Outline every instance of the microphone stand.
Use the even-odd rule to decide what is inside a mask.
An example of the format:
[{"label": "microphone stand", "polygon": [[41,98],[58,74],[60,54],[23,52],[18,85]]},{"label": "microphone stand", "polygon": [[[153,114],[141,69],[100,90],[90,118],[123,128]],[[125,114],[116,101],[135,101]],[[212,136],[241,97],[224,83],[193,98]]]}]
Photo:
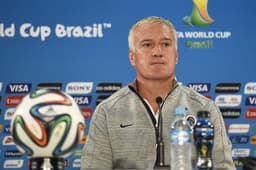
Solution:
[{"label": "microphone stand", "polygon": [[157,144],[158,144],[157,149],[157,161],[156,165],[159,167],[164,167],[164,150],[163,133],[163,128],[162,113],[162,109],[161,105],[163,100],[159,95],[156,99],[156,103],[158,104],[159,110],[159,116],[158,129]]}]

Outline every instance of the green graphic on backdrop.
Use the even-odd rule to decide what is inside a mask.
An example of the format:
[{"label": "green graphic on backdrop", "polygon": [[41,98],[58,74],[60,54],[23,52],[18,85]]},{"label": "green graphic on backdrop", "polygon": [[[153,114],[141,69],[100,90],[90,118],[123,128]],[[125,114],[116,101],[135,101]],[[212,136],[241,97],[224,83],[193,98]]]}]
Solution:
[{"label": "green graphic on backdrop", "polygon": [[214,20],[209,16],[207,8],[208,0],[193,0],[193,5],[192,12],[191,16],[185,16],[183,20],[186,25],[196,26],[197,27],[201,27],[210,25],[214,23]]}]

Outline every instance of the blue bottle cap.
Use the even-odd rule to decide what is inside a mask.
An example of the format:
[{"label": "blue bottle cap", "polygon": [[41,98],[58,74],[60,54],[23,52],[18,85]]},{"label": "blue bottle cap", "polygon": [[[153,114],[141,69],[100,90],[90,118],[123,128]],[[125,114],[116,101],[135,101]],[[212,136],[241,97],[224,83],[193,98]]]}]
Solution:
[{"label": "blue bottle cap", "polygon": [[176,107],[175,112],[176,115],[185,115],[185,108],[183,107]]}]

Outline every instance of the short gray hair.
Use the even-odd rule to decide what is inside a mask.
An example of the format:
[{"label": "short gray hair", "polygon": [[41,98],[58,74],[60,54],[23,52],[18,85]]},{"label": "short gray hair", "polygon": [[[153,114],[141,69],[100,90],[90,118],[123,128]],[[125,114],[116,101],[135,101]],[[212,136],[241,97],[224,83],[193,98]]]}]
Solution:
[{"label": "short gray hair", "polygon": [[170,28],[173,33],[176,49],[177,47],[177,37],[176,30],[173,24],[169,21],[163,18],[156,16],[151,16],[144,18],[136,22],[131,28],[128,35],[128,45],[130,50],[134,50],[134,30],[140,26],[141,25],[151,23],[151,24],[158,23],[162,23],[166,25]]}]

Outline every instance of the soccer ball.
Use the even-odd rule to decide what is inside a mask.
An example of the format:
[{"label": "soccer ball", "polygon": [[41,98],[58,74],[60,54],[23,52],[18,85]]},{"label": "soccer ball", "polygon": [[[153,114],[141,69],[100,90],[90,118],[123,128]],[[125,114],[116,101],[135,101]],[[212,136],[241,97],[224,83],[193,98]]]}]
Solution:
[{"label": "soccer ball", "polygon": [[65,157],[72,153],[72,151],[77,145],[82,138],[84,133],[85,126],[83,117],[80,109],[77,104],[72,97],[62,92],[57,90],[47,89],[41,89],[29,94],[25,96],[21,102],[17,107],[14,113],[13,117],[11,121],[11,132],[15,143],[17,147],[21,152],[29,157]]}]

